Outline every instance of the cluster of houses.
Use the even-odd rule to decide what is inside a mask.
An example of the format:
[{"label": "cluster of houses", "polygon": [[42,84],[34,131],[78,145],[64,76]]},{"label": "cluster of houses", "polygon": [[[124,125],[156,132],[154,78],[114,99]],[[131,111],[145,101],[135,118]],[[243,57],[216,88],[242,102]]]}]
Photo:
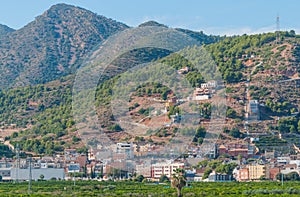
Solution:
[{"label": "cluster of houses", "polygon": [[14,159],[2,158],[0,161],[0,175],[3,181],[18,180],[22,181],[29,180],[29,178],[33,180],[43,179],[44,180],[56,179],[57,180],[62,180],[66,178],[68,174],[82,171],[83,167],[86,166],[87,156],[83,154],[79,154],[75,149],[66,149],[64,155],[25,158]]},{"label": "cluster of houses", "polygon": [[[233,181],[257,181],[263,179],[276,180],[279,173],[284,174],[288,174],[292,172],[300,173],[300,155],[277,156],[276,151],[266,152],[263,154],[258,154],[256,147],[249,144],[232,144],[228,145],[220,144],[216,145],[213,151],[205,158],[197,157],[197,149],[191,149],[186,158],[175,160],[151,159],[150,160],[144,159],[134,160],[135,157],[144,156],[138,154],[141,147],[138,147],[132,143],[118,143],[116,146],[116,152],[111,158],[103,159],[99,159],[90,152],[86,153],[79,153],[74,149],[66,149],[63,155],[14,159],[2,158],[0,161],[0,175],[3,181],[12,181],[14,180],[25,181],[30,179],[37,180],[41,179],[46,180],[54,179],[59,180],[67,180],[75,177],[84,179],[84,177],[94,178],[102,180],[106,180],[116,178],[115,173],[118,173],[118,179],[124,179],[129,178],[134,175],[143,175],[147,180],[157,181],[164,175],[171,179],[174,169],[181,168],[186,169],[187,181],[210,181],[214,182]],[[201,160],[213,160],[217,158],[225,164],[234,163],[238,166],[234,169],[232,174],[223,174],[212,171],[205,180],[203,178],[206,168],[202,168],[197,165]],[[152,147],[146,146],[141,148],[148,152]]]},{"label": "cluster of houses", "polygon": [[226,145],[222,144],[218,147],[218,154],[221,155],[228,155],[231,157],[236,157],[240,156],[243,158],[250,158],[255,155],[258,151],[258,149],[254,146],[247,144],[230,144]]},{"label": "cluster of houses", "polygon": [[207,100],[211,98],[213,93],[215,93],[215,89],[217,88],[217,82],[215,81],[209,81],[206,83],[202,83],[200,87],[195,88],[193,95],[192,100],[196,101],[200,101]]},{"label": "cluster of houses", "polygon": [[245,165],[241,165],[235,170],[234,175],[235,179],[238,181],[255,181],[263,179],[272,180],[277,180],[279,174],[287,175],[290,173],[294,172],[298,174],[300,173],[300,155],[292,155],[290,156],[278,157],[271,159],[263,160],[259,162],[261,163],[256,163]]},{"label": "cluster of houses", "polygon": [[270,180],[274,181],[278,179],[278,174],[286,175],[292,172],[300,173],[300,159],[293,160],[296,158],[290,157],[279,157],[272,160],[267,161],[259,160],[245,164],[237,160],[226,159],[222,162],[227,163],[233,162],[239,164],[234,170],[232,174],[226,174],[218,173],[214,171],[211,172],[206,179],[202,178],[205,172],[205,168],[201,169],[192,168],[184,162],[157,163],[147,167],[144,165],[137,165],[136,172],[138,174],[142,174],[143,176],[152,180],[158,180],[161,175],[165,175],[170,178],[172,174],[172,169],[181,168],[186,168],[187,175],[187,181],[199,181],[220,182],[231,181],[235,180],[240,182],[249,181]]}]

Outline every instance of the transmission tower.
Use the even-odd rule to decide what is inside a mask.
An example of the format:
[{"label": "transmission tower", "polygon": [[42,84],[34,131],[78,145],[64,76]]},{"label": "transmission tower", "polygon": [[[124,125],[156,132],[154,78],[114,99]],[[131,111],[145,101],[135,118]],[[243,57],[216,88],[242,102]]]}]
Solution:
[{"label": "transmission tower", "polygon": [[276,20],[276,42],[279,43],[280,43],[280,19],[279,15],[277,15]]}]

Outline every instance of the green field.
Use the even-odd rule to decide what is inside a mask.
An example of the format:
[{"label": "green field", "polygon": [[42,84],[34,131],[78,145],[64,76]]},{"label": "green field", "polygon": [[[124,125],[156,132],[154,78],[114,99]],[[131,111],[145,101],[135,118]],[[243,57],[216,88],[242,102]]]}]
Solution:
[{"label": "green field", "polygon": [[[176,189],[171,188],[169,184],[159,184],[127,182],[109,182],[87,181],[77,181],[75,187],[73,181],[41,181],[37,182],[32,182],[32,190],[30,195],[28,193],[28,182],[20,183],[0,183],[0,196],[86,196],[84,197],[95,196],[153,196],[176,196]],[[300,182],[285,182],[283,187],[280,182],[254,182],[244,183],[232,182],[230,183],[192,183],[191,186],[183,189],[183,196],[259,196],[300,196]]]}]

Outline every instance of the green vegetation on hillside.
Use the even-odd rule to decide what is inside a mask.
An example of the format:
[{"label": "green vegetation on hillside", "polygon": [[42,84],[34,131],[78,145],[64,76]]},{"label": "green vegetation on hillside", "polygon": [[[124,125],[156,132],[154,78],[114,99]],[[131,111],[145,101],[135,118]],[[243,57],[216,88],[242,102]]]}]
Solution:
[{"label": "green vegetation on hillside", "polygon": [[[207,75],[215,73],[211,65],[216,63],[224,79],[228,83],[235,83],[240,82],[246,79],[244,75],[247,71],[242,62],[243,55],[247,55],[246,59],[252,54],[259,56],[257,52],[257,48],[274,44],[275,35],[271,33],[258,35],[230,37],[225,38],[217,43],[204,45],[204,49],[211,53],[214,63],[209,56],[199,57],[196,55],[200,48],[195,47],[189,47],[185,49],[181,53],[169,55],[171,52],[162,49],[144,48],[124,54],[113,62],[114,70],[108,70],[105,74],[104,79],[100,81],[96,91],[95,100],[96,109],[103,128],[109,131],[114,131],[118,132],[122,131],[120,127],[112,122],[114,118],[109,107],[112,95],[112,90],[114,85],[119,78],[119,74],[133,67],[142,63],[157,61],[170,66],[176,71],[185,67],[189,67],[189,72],[182,75],[189,81],[192,87],[196,87],[208,79]],[[71,113],[72,91],[72,81],[73,75],[69,78],[62,78],[58,81],[43,85],[30,86],[0,91],[0,122],[1,126],[8,127],[12,124],[16,124],[16,128],[24,128],[24,130],[5,139],[11,140],[12,144],[19,142],[22,149],[30,152],[34,152],[38,154],[49,154],[74,145],[79,146],[81,142],[77,138]],[[295,106],[290,102],[283,100],[273,99],[271,89],[267,87],[263,88],[254,85],[249,87],[250,95],[259,99],[265,98],[266,102],[265,109],[271,113],[284,116],[293,113]],[[171,93],[169,88],[158,83],[140,85],[136,90],[136,95],[141,96],[152,96],[155,94],[160,95],[162,99],[166,100]],[[296,120],[287,120],[284,118],[279,121],[277,129],[282,133],[297,133],[299,130],[299,120],[296,116]],[[241,121],[240,113],[241,112],[230,106],[227,111],[227,117],[236,121]],[[204,103],[199,106],[201,114],[205,118],[210,118],[211,112],[211,103]],[[235,138],[241,138],[244,136],[241,132],[241,128],[231,129],[227,131],[229,135]],[[132,110],[137,107],[141,107],[144,111],[139,113],[144,114],[150,110],[142,106],[132,106]],[[202,69],[200,70],[193,65],[198,61],[200,57]],[[201,144],[203,136],[199,135],[193,141]],[[227,88],[229,94],[234,93],[234,87]],[[286,47],[278,47],[281,52]],[[178,110],[174,108],[174,112],[169,115],[176,113]],[[265,70],[267,65],[262,65]]]},{"label": "green vegetation on hillside", "polygon": [[8,146],[1,144],[0,145],[0,157],[4,157],[11,158],[16,154],[11,150],[10,150]]},{"label": "green vegetation on hillside", "polygon": [[48,86],[41,85],[30,87],[15,89],[1,92],[0,103],[0,121],[3,127],[7,125],[16,124],[16,128],[26,128],[28,129],[13,133],[10,137],[6,137],[6,140],[10,139],[12,144],[19,143],[22,150],[32,152],[39,154],[51,154],[54,152],[63,151],[63,148],[77,143],[72,141],[67,142],[61,139],[66,136],[69,132],[72,132],[72,127],[74,123],[71,112],[71,86],[67,84]]},{"label": "green vegetation on hillside", "polygon": [[239,82],[245,80],[242,73],[244,70],[244,66],[240,59],[245,53],[246,49],[253,49],[261,46],[267,43],[275,40],[275,34],[271,33],[266,34],[252,35],[246,35],[234,37],[228,37],[221,41],[217,43],[205,46],[206,48],[211,54],[214,59],[218,65],[219,70],[222,74],[224,80],[228,83],[232,83]]}]

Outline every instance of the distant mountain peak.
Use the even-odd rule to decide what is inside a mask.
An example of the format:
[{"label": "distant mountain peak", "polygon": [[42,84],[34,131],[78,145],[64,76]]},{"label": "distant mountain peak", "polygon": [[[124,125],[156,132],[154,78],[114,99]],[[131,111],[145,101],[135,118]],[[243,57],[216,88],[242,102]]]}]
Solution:
[{"label": "distant mountain peak", "polygon": [[57,4],[52,5],[48,10],[44,11],[47,12],[51,11],[49,12],[56,10],[60,10],[73,9],[77,9],[84,10],[90,12],[92,12],[88,10],[80,7],[68,4],[63,3],[59,3]]},{"label": "distant mountain peak", "polygon": [[53,5],[52,5],[50,9],[52,8],[56,8],[69,7],[73,7],[74,8],[78,6],[76,6],[64,3],[58,3]]},{"label": "distant mountain peak", "polygon": [[51,7],[41,15],[36,17],[35,20],[18,30],[5,35],[5,40],[0,43],[0,73],[7,73],[4,75],[0,75],[0,89],[10,87],[39,84],[48,82],[59,78],[66,75],[71,74],[76,70],[85,56],[96,46],[111,35],[129,27],[124,24],[108,18],[96,14],[88,10],[74,6],[65,4],[56,4]]},{"label": "distant mountain peak", "polygon": [[168,28],[169,27],[165,25],[152,20],[150,21],[148,21],[143,23],[138,26],[140,27],[151,26],[164,27]]},{"label": "distant mountain peak", "polygon": [[63,3],[59,3],[52,6],[42,14],[42,16],[51,17],[57,17],[57,15],[65,15],[70,14],[70,11],[75,10],[85,12],[92,13],[91,11],[87,10],[86,9],[71,5]]}]

